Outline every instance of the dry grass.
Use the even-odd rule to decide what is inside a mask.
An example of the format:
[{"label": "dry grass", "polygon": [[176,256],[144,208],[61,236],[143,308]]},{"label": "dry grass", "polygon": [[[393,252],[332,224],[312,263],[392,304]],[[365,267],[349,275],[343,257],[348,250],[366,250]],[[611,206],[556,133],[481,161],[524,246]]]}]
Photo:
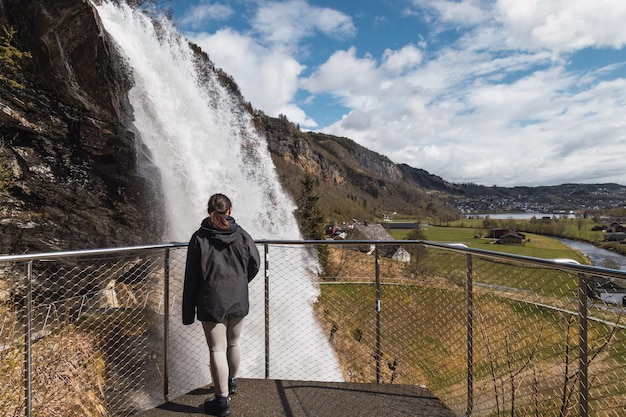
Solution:
[{"label": "dry grass", "polygon": [[[64,330],[36,341],[32,347],[32,408],[38,416],[63,417],[85,416],[94,417],[106,416],[103,389],[105,382],[105,362],[102,356],[96,349],[96,337],[92,334],[69,327]],[[4,328],[1,339],[5,341],[11,339],[5,331],[13,332],[14,343],[6,346],[0,354],[0,378],[3,382],[0,386],[0,414],[4,416],[24,416],[24,354],[23,339],[16,330]]]},{"label": "dry grass", "polygon": [[[72,324],[66,323],[46,335],[41,335],[33,341],[31,358],[32,362],[32,402],[31,407],[35,416],[58,417],[108,417],[111,406],[110,387],[120,376],[115,373],[116,363],[122,360],[135,361],[141,353],[132,341],[145,332],[145,324],[130,311],[121,310]],[[25,362],[24,327],[18,323],[17,314],[5,307],[1,307],[3,320],[0,335],[0,411],[1,416],[25,416],[25,392],[24,388]],[[130,367],[136,362],[128,362]]]}]

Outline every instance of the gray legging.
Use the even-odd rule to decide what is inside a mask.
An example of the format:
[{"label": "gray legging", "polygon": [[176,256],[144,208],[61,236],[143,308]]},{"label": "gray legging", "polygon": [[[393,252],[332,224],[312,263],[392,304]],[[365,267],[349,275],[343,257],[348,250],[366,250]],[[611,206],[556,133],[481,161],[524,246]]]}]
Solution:
[{"label": "gray legging", "polygon": [[222,322],[218,323],[214,322],[202,322],[205,335],[210,352],[210,369],[216,395],[224,397],[228,397],[229,394],[228,383],[229,378],[235,378],[239,370],[241,356],[240,343],[240,337],[243,326],[244,317],[235,317],[231,318],[227,318]]}]

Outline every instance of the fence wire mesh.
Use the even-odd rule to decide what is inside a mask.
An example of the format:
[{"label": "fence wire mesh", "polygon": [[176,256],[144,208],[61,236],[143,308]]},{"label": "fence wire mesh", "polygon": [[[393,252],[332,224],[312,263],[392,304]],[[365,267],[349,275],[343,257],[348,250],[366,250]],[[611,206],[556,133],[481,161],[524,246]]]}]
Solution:
[{"label": "fence wire mesh", "polygon": [[160,378],[155,362],[158,356],[157,334],[150,329],[157,328],[159,304],[163,290],[162,257],[159,253],[91,257],[70,257],[53,260],[40,260],[2,265],[2,326],[0,332],[0,373],[3,382],[0,386],[0,414],[6,416],[36,415],[43,416],[90,416],[123,415],[141,408],[151,380],[160,386]]},{"label": "fence wire mesh", "polygon": [[[328,241],[316,243],[258,242],[266,266],[250,284],[251,310],[244,324],[240,377],[297,380],[416,385],[429,389],[459,416],[622,416],[626,415],[626,343],[623,272],[601,273],[599,268],[560,265],[422,242],[374,242],[370,244]],[[0,378],[0,415],[93,416],[128,416],[210,383],[209,356],[201,325],[182,326],[180,306],[186,254],[185,245],[166,245],[104,254],[78,252],[60,257],[41,256],[26,261],[11,259],[0,263]]]}]

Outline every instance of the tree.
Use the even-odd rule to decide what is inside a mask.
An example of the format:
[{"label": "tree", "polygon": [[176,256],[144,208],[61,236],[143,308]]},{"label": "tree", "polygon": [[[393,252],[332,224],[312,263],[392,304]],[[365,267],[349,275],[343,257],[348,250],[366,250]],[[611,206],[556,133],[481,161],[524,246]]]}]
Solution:
[{"label": "tree", "polygon": [[[414,278],[425,276],[429,273],[425,260],[428,258],[428,252],[425,245],[420,244],[415,245],[408,245],[406,248],[410,255],[410,261],[405,265],[405,269],[407,276]],[[425,238],[423,228],[422,230],[419,220],[415,227],[409,232],[405,238],[405,240],[424,240]]]},{"label": "tree", "polygon": [[[316,178],[307,172],[300,184],[300,194],[297,201],[298,205],[295,214],[297,220],[304,238],[308,240],[324,240],[324,218],[318,205],[320,197],[317,191],[318,184]],[[329,257],[329,250],[327,245],[317,245],[317,255],[323,270],[326,270]]]},{"label": "tree", "polygon": [[495,220],[491,219],[489,215],[486,215],[483,220],[482,224],[482,228],[488,230],[494,228],[496,223]]},{"label": "tree", "polygon": [[304,239],[311,240],[319,240],[323,239],[323,224],[324,218],[318,205],[320,197],[317,191],[317,181],[311,174],[306,173],[303,179],[300,183],[300,193],[297,202],[298,206],[295,213],[296,218],[300,226]]},{"label": "tree", "polygon": [[576,220],[576,222],[579,234],[579,238],[582,234],[582,230],[585,223],[585,218],[583,217],[577,217]]},{"label": "tree", "polygon": [[425,238],[424,232],[422,228],[421,229],[420,221],[418,221],[414,228],[408,233],[405,239],[408,240],[424,240]]}]

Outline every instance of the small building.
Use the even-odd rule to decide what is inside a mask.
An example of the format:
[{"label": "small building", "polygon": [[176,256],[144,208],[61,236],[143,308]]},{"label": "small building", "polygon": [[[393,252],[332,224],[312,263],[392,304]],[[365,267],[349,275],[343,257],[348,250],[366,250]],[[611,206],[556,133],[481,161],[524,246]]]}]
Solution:
[{"label": "small building", "polygon": [[[348,231],[347,238],[349,240],[394,240],[393,236],[380,224],[356,224]],[[381,248],[381,255],[405,262],[410,261],[410,254],[402,246],[394,245],[383,245]],[[375,250],[375,245],[359,245],[355,248],[361,251],[370,254]]]},{"label": "small building", "polygon": [[330,224],[325,226],[325,233],[327,237],[327,239],[336,240],[342,240],[346,238],[347,237],[347,233],[343,230],[339,228],[334,224]]},{"label": "small building", "polygon": [[502,236],[515,231],[505,228],[492,228],[489,233],[488,238],[500,239]]},{"label": "small building", "polygon": [[348,240],[393,240],[393,236],[380,224],[356,224],[348,230]]},{"label": "small building", "polygon": [[499,238],[501,243],[504,244],[516,244],[520,245],[524,243],[526,239],[525,235],[521,233],[513,231],[510,231],[510,232],[503,235]]},{"label": "small building", "polygon": [[626,232],[626,225],[621,223],[616,222],[612,222],[607,229],[607,233],[621,233]]}]

